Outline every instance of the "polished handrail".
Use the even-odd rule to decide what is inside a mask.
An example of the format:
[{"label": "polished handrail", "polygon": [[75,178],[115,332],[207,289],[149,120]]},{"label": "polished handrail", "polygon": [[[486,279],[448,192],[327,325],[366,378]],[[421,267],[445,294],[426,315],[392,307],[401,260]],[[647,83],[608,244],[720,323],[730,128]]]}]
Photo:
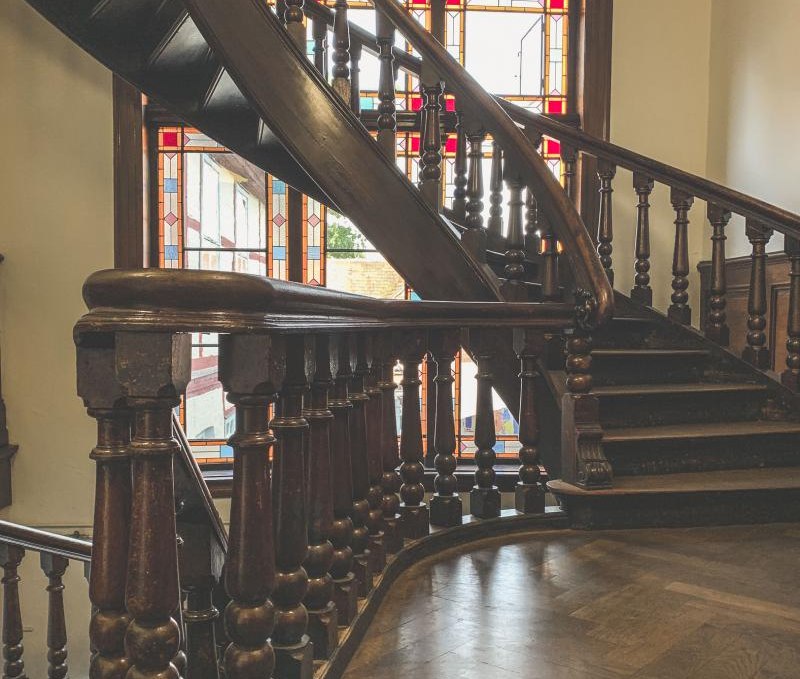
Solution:
[{"label": "polished handrail", "polygon": [[91,541],[62,535],[6,521],[0,521],[0,543],[10,544],[33,551],[61,556],[71,560],[86,562],[91,561],[92,545]]}]

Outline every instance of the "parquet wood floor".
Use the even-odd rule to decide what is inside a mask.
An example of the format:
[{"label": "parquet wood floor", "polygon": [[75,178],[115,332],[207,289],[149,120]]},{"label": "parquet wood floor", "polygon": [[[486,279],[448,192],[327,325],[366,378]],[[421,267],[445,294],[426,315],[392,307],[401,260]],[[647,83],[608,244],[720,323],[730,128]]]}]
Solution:
[{"label": "parquet wood floor", "polygon": [[591,532],[549,531],[484,541],[445,552],[417,564],[398,579],[381,607],[363,643],[351,662],[344,679],[691,679],[800,679],[800,524],[762,526]]}]

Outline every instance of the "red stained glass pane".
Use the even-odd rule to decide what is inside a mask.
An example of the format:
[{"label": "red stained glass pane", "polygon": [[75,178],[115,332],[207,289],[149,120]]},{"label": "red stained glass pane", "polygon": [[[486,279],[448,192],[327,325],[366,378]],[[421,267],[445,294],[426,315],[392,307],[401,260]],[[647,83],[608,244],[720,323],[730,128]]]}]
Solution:
[{"label": "red stained glass pane", "polygon": [[547,102],[547,114],[563,114],[563,101],[559,100],[551,100]]},{"label": "red stained glass pane", "polygon": [[417,135],[411,137],[411,149],[412,153],[418,153],[420,149],[420,137]]},{"label": "red stained glass pane", "polygon": [[454,98],[447,98],[445,104],[446,110],[451,112],[456,110],[456,103]]},{"label": "red stained glass pane", "polygon": [[460,6],[461,4],[461,0],[446,0],[446,5],[451,6]]},{"label": "red stained glass pane", "polygon": [[560,156],[560,142],[556,140],[546,140],[545,151],[546,155]]},{"label": "red stained glass pane", "polygon": [[550,9],[559,9],[563,10],[565,4],[564,0],[550,0]]},{"label": "red stained glass pane", "polygon": [[174,147],[178,146],[178,132],[164,132],[162,135],[162,144],[166,147]]},{"label": "red stained glass pane", "polygon": [[411,111],[417,111],[421,109],[423,105],[422,97],[415,96],[411,98]]},{"label": "red stained glass pane", "polygon": [[445,146],[445,153],[455,153],[457,149],[457,135],[448,135]]},{"label": "red stained glass pane", "polygon": [[427,0],[411,0],[411,5],[416,6],[422,6],[426,5]]}]

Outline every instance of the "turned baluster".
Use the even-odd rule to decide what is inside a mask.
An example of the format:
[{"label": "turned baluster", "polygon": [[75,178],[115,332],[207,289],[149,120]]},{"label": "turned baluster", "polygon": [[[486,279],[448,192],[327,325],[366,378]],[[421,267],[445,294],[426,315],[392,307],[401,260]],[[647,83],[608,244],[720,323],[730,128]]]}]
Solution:
[{"label": "turned baluster", "polygon": [[529,187],[526,191],[525,212],[525,232],[524,236],[525,250],[527,257],[534,259],[538,258],[541,253],[541,241],[539,232],[538,215],[538,206],[533,192]]},{"label": "turned baluster", "polygon": [[224,653],[225,679],[243,679],[257,675],[270,677],[275,665],[275,655],[269,639],[274,628],[275,612],[270,596],[275,582],[272,482],[269,467],[269,455],[275,446],[275,439],[268,429],[268,411],[283,378],[281,359],[284,349],[282,340],[262,335],[225,335],[220,338],[219,375],[229,401],[236,406],[236,430],[229,440],[234,456],[229,541],[225,567],[225,588],[230,600],[224,611],[225,631],[230,641]]},{"label": "turned baluster", "polygon": [[635,271],[634,286],[631,291],[632,300],[643,305],[652,306],[652,289],[650,285],[650,251],[649,198],[654,186],[654,180],[646,175],[634,171],[633,178],[633,185],[638,198],[637,211],[637,224],[635,248]]},{"label": "turned baluster", "polygon": [[378,94],[379,100],[377,125],[378,131],[377,136],[378,144],[385,156],[394,162],[396,155],[396,137],[397,123],[395,97],[395,87],[396,75],[393,51],[395,32],[394,26],[382,12],[378,11],[376,15],[376,32],[379,51],[379,77]]},{"label": "turned baluster", "polygon": [[400,454],[402,461],[400,468],[402,483],[400,490],[401,503],[399,509],[401,517],[401,529],[405,538],[416,539],[429,534],[429,511],[424,499],[424,484],[423,445],[420,412],[420,391],[419,364],[425,352],[427,339],[426,333],[421,331],[399,331],[397,337],[399,353],[403,364],[403,378],[401,383],[403,396],[402,407]]},{"label": "turned baluster", "polygon": [[688,238],[689,212],[695,197],[674,188],[671,191],[671,202],[676,213],[675,228],[676,226],[672,272],[673,276],[672,285],[673,292],[671,298],[672,303],[668,310],[668,317],[672,320],[685,325],[691,325],[691,309],[688,303],[688,291],[689,282],[687,277],[689,272]]},{"label": "turned baluster", "polygon": [[285,8],[283,18],[285,22],[288,33],[297,46],[305,53],[306,43],[306,28],[303,22],[305,18],[303,8],[304,0],[285,0]]},{"label": "turned baluster", "polygon": [[328,81],[328,62],[327,58],[328,38],[328,27],[327,22],[322,19],[314,18],[312,21],[312,35],[314,42],[314,46],[313,50],[315,67],[325,80]]},{"label": "turned baluster", "polygon": [[96,445],[90,455],[96,466],[92,556],[89,571],[89,597],[92,604],[92,612],[89,635],[91,649],[90,676],[94,679],[124,679],[130,666],[124,647],[124,638],[130,619],[125,607],[126,570],[128,563],[131,505],[131,468],[128,448],[131,430],[130,412],[124,407],[124,397],[115,372],[115,351],[112,345],[106,348],[79,344],[77,351],[78,394],[82,397],[88,413],[97,423]]},{"label": "turned baluster", "polygon": [[334,599],[338,612],[340,625],[349,625],[357,614],[358,581],[355,576],[352,544],[354,527],[351,517],[353,489],[351,471],[351,458],[350,417],[353,406],[348,398],[348,388],[355,357],[353,337],[346,335],[337,338],[338,350],[338,362],[332,397],[329,401],[329,407],[334,416],[331,425],[331,448],[334,520],[331,526],[330,539],[334,547],[334,556],[330,571],[334,584]]},{"label": "turned baluster", "polygon": [[442,143],[440,114],[441,110],[441,97],[443,89],[442,84],[434,74],[427,74],[430,83],[421,85],[425,104],[422,114],[422,140],[420,146],[419,187],[426,201],[438,211],[441,207],[442,198],[441,183],[442,172],[441,167],[442,158],[441,147]]},{"label": "turned baluster", "polygon": [[503,232],[503,156],[501,148],[497,142],[493,140],[492,147],[492,153],[490,170],[489,197],[490,206],[487,227],[489,238],[493,240],[502,238]]},{"label": "turned baluster", "polygon": [[129,559],[126,588],[126,607],[132,618],[125,635],[125,647],[132,665],[128,674],[143,679],[174,679],[181,676],[172,662],[179,650],[180,630],[173,614],[180,602],[179,596],[173,465],[173,459],[180,449],[173,435],[172,411],[178,405],[190,378],[191,338],[190,334],[120,332],[116,338],[116,367],[117,377],[133,410],[133,436],[128,449],[131,459],[132,497]]},{"label": "turned baluster", "polygon": [[727,283],[726,278],[725,229],[731,217],[731,213],[727,209],[708,203],[707,210],[708,217],[713,229],[712,238],[712,258],[709,309],[706,321],[705,332],[706,337],[723,346],[729,346],[729,328],[727,324],[726,302]]},{"label": "turned baluster", "polygon": [[800,240],[789,236],[785,236],[784,249],[790,261],[790,271],[789,304],[787,320],[787,340],[786,344],[787,350],[786,367],[781,376],[782,382],[786,387],[795,391],[800,390]]},{"label": "turned baluster", "polygon": [[356,115],[360,115],[361,109],[360,86],[360,61],[362,54],[362,43],[355,41],[351,41],[350,52],[350,81],[351,85],[350,94],[350,108]]},{"label": "turned baluster", "polygon": [[4,574],[2,579],[3,591],[3,629],[2,633],[4,665],[3,679],[25,679],[23,652],[23,630],[18,586],[20,581],[18,570],[25,553],[22,548],[6,544],[0,544],[0,562]]},{"label": "turned baluster", "polygon": [[48,580],[47,590],[48,594],[47,653],[49,679],[62,679],[67,676],[68,671],[67,662],[67,637],[63,595],[64,587],[62,579],[69,564],[68,560],[64,557],[43,552],[39,555],[41,568]]},{"label": "turned baluster", "polygon": [[306,462],[306,472],[308,479],[308,552],[304,565],[309,578],[308,590],[304,602],[309,615],[308,633],[313,645],[315,659],[327,659],[338,645],[338,614],[333,598],[333,581],[329,572],[334,559],[334,549],[329,537],[333,520],[333,497],[330,430],[333,415],[328,405],[329,390],[333,383],[331,366],[336,370],[338,358],[338,344],[325,334],[315,336],[315,370],[311,388],[311,398],[302,413],[309,424],[308,447]]},{"label": "turned baluster", "polygon": [[431,525],[448,527],[462,524],[462,503],[457,491],[457,480],[455,474],[457,463],[455,454],[456,448],[456,438],[453,409],[453,385],[454,381],[452,365],[460,348],[459,330],[438,330],[431,333],[430,350],[436,364],[435,393],[436,408],[435,412],[434,447],[436,453],[434,463],[437,473],[434,482],[434,493],[430,503],[430,519]]},{"label": "turned baluster", "polygon": [[577,186],[576,182],[577,152],[576,148],[561,141],[560,153],[564,167],[564,189],[568,197],[574,202],[576,198],[576,190]]},{"label": "turned baluster", "polygon": [[335,12],[333,32],[332,77],[332,87],[343,100],[349,104],[351,100],[350,69],[348,64],[350,60],[350,43],[349,26],[347,14],[348,6],[347,0],[336,0],[334,7]]},{"label": "turned baluster", "polygon": [[366,403],[370,400],[364,389],[364,379],[369,370],[369,356],[366,341],[366,337],[363,333],[356,336],[356,365],[351,377],[349,397],[352,404],[350,423],[352,488],[353,496],[351,515],[354,527],[353,542],[355,573],[359,581],[359,594],[363,597],[371,591],[373,583],[372,559],[369,547],[369,529],[367,524],[369,516],[369,503],[367,497],[369,493],[369,459],[367,445]]},{"label": "turned baluster", "polygon": [[482,162],[483,158],[483,141],[485,137],[485,130],[465,120],[465,133],[469,142],[468,163],[468,171],[466,188],[465,225],[468,229],[462,236],[462,242],[474,258],[481,262],[485,262],[487,239],[487,234],[483,227],[483,195],[484,191]]},{"label": "turned baluster", "polygon": [[380,363],[380,380],[377,385],[381,392],[382,405],[381,410],[380,445],[382,468],[381,484],[382,496],[382,519],[385,550],[389,553],[397,553],[403,546],[403,537],[399,527],[400,516],[398,512],[400,503],[398,492],[401,485],[401,478],[397,470],[400,463],[397,432],[395,398],[397,387],[394,381],[395,354],[393,350],[392,335],[389,330],[378,335]]},{"label": "turned baluster", "polygon": [[454,186],[453,193],[452,208],[457,220],[464,221],[466,216],[467,178],[467,136],[464,129],[462,112],[457,111],[456,136],[456,150],[454,164]]},{"label": "turned baluster", "polygon": [[597,172],[600,182],[600,203],[597,233],[597,249],[601,263],[608,277],[610,284],[614,284],[614,277],[612,257],[613,251],[613,216],[612,197],[613,191],[612,182],[616,172],[616,165],[600,158]]},{"label": "turned baluster", "polygon": [[561,299],[561,291],[559,281],[559,262],[558,243],[547,219],[542,214],[539,219],[539,229],[541,241],[542,269],[541,279],[542,291],[542,300],[547,301],[557,301]]},{"label": "turned baluster", "polygon": [[369,530],[369,547],[371,552],[373,573],[380,573],[386,565],[386,555],[384,542],[381,480],[383,472],[383,464],[381,446],[382,392],[378,385],[381,367],[380,363],[382,347],[376,336],[370,334],[368,345],[371,349],[372,360],[370,368],[365,377],[365,392],[369,398],[366,404],[366,420],[369,490],[367,497],[369,508],[367,523]]},{"label": "turned baluster", "polygon": [[531,330],[515,329],[514,334],[515,351],[520,361],[520,402],[518,419],[520,448],[519,455],[519,480],[515,488],[515,509],[523,513],[543,513],[545,504],[545,491],[540,468],[540,454],[538,449],[539,437],[539,422],[535,399],[535,381],[537,377],[537,361],[543,350],[545,342],[544,336]]},{"label": "turned baluster", "polygon": [[766,369],[770,367],[770,353],[767,346],[766,325],[767,297],[766,280],[766,246],[772,236],[773,230],[748,218],[746,225],[746,234],[752,247],[751,262],[751,273],[748,297],[747,344],[742,353],[743,359],[760,369]]},{"label": "turned baluster", "polygon": [[506,280],[501,288],[505,297],[508,301],[527,301],[528,297],[524,279],[525,271],[524,263],[526,258],[523,225],[523,201],[522,197],[523,185],[521,178],[517,175],[513,175],[508,181],[510,191],[507,248],[505,254],[506,263],[505,270]]},{"label": "turned baluster", "polygon": [[500,334],[493,330],[471,328],[466,331],[467,343],[472,349],[477,367],[476,379],[477,383],[475,421],[475,461],[477,468],[475,475],[475,484],[470,493],[471,515],[481,518],[493,518],[500,515],[500,494],[495,482],[494,466],[496,459],[494,448],[496,441],[493,398],[492,392],[493,378],[491,364],[501,338]]},{"label": "turned baluster", "polygon": [[286,371],[280,391],[277,413],[270,424],[276,438],[273,467],[275,487],[274,508],[276,577],[271,599],[275,606],[275,626],[271,637],[275,655],[274,679],[311,679],[313,672],[313,647],[307,634],[308,616],[303,600],[308,590],[308,576],[302,566],[308,552],[306,498],[307,488],[304,457],[304,439],[308,434],[308,424],[302,414],[304,393],[308,390],[307,376],[313,365],[313,349],[310,337],[301,335],[286,338],[284,349]]}]

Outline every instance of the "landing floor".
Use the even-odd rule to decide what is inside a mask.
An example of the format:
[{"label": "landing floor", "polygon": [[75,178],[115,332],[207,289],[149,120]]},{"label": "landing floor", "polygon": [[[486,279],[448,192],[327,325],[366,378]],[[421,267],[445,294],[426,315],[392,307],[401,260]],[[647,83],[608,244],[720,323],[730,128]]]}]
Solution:
[{"label": "landing floor", "polygon": [[800,670],[800,523],[766,526],[590,532],[558,531],[533,533],[483,541],[448,551],[413,566],[396,581],[345,674],[345,679],[603,679],[626,677],[638,679],[799,679]]}]

